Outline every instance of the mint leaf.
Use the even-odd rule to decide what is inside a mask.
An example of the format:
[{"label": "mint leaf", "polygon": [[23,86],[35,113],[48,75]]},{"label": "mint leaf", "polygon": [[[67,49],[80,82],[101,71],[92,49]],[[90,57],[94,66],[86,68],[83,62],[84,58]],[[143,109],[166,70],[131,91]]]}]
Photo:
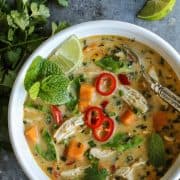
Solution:
[{"label": "mint leaf", "polygon": [[127,62],[121,61],[118,59],[111,56],[109,56],[102,58],[102,59],[95,62],[95,64],[103,69],[104,69],[111,72],[118,74],[119,73],[125,73],[130,72],[133,70],[128,66]]},{"label": "mint leaf", "polygon": [[62,74],[63,75],[51,75],[47,77],[44,79],[43,80],[41,84],[39,95],[40,98],[48,103],[52,104],[56,104],[61,105],[59,104],[64,104],[69,101],[68,87],[69,83],[69,79],[67,78]]},{"label": "mint leaf", "polygon": [[101,146],[105,147],[109,147],[118,151],[121,152],[125,151],[132,148],[136,147],[142,143],[143,142],[143,138],[139,136],[135,135],[137,136],[130,136],[126,133],[117,133],[109,142]]},{"label": "mint leaf", "polygon": [[40,82],[35,82],[31,87],[29,90],[29,94],[32,99],[35,100],[38,96],[40,88]]},{"label": "mint leaf", "polygon": [[60,5],[66,7],[68,6],[68,0],[57,0],[59,4]]},{"label": "mint leaf", "polygon": [[43,139],[46,145],[47,149],[46,151],[43,149],[42,148],[38,143],[35,147],[36,152],[44,158],[45,160],[50,161],[56,160],[57,156],[56,158],[56,152],[53,140],[52,139],[52,138],[47,130],[45,130],[42,135],[42,139]]},{"label": "mint leaf", "polygon": [[32,85],[36,82],[39,75],[40,74],[43,62],[43,61],[42,57],[38,56],[33,60],[33,61],[28,70],[26,74],[24,82],[25,88],[27,90],[29,90]]},{"label": "mint leaf", "polygon": [[43,61],[43,62],[40,73],[40,77],[42,78],[46,77],[50,75],[54,75],[63,74],[63,73],[60,68],[57,64],[51,61],[47,60]]},{"label": "mint leaf", "polygon": [[157,133],[153,133],[150,137],[148,143],[148,153],[149,159],[152,165],[154,165],[156,167],[164,166],[165,164],[165,151],[164,144],[162,139]]}]

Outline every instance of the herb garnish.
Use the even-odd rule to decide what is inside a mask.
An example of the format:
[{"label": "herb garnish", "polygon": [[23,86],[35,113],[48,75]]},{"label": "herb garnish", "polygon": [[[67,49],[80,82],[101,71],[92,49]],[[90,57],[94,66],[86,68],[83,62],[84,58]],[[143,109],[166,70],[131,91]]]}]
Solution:
[{"label": "herb garnish", "polygon": [[83,179],[86,180],[105,180],[108,175],[108,174],[107,170],[103,168],[101,169],[99,169],[97,165],[95,165],[86,169],[85,170],[85,175]]},{"label": "herb garnish", "polygon": [[162,139],[157,133],[153,133],[149,138],[148,143],[148,153],[149,159],[152,165],[154,165],[156,167],[164,166],[165,164],[165,153],[164,144]]},{"label": "herb garnish", "polygon": [[[47,5],[47,0],[39,1],[26,0],[20,1],[21,0],[16,1],[12,4],[5,0],[0,0],[0,25],[1,29],[0,34],[0,90],[1,108],[0,127],[0,131],[2,135],[0,138],[0,148],[10,149],[9,143],[7,139],[7,109],[11,88],[19,70],[26,59],[40,44],[50,36],[56,33],[69,26],[69,24],[65,21],[61,23],[57,24],[54,22],[52,22],[52,33],[46,31],[46,23],[50,15],[50,11]],[[58,0],[58,3],[63,6],[68,6],[68,0]],[[33,95],[36,96],[36,93]]]},{"label": "herb garnish", "polygon": [[103,145],[103,147],[111,147],[113,149],[117,150],[118,152],[122,152],[132,148],[136,147],[142,143],[143,142],[143,138],[137,135],[133,136],[130,136],[126,133],[117,133],[110,141]]},{"label": "herb garnish", "polygon": [[37,144],[35,147],[36,152],[45,159],[49,161],[51,161],[56,160],[57,156],[56,158],[56,152],[55,148],[54,143],[48,131],[46,130],[45,130],[42,135],[42,137],[47,146],[47,150],[42,149],[40,145]]}]

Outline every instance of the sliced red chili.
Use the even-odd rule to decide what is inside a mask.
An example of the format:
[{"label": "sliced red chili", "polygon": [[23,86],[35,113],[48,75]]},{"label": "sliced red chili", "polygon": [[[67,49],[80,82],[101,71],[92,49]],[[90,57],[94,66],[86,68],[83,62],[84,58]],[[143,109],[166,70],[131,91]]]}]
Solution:
[{"label": "sliced red chili", "polygon": [[109,103],[109,101],[108,100],[104,100],[101,104],[101,106],[104,110],[106,108]]},{"label": "sliced red chili", "polygon": [[126,85],[130,85],[130,82],[128,78],[125,74],[120,74],[119,73],[118,78],[121,83],[121,84]]},{"label": "sliced red chili", "polygon": [[105,116],[103,119],[102,123],[101,124],[98,128],[93,129],[93,134],[94,138],[98,141],[103,142],[109,139],[113,133],[114,129],[114,121],[110,118]]},{"label": "sliced red chili", "polygon": [[61,124],[63,120],[62,113],[57,106],[53,105],[51,107],[51,112],[54,120],[57,125],[60,125]]},{"label": "sliced red chili", "polygon": [[101,108],[94,106],[92,106],[88,108],[85,113],[85,124],[89,127],[93,129],[99,127],[101,125],[103,118],[103,113]]},{"label": "sliced red chili", "polygon": [[116,87],[116,79],[112,74],[108,73],[103,73],[99,75],[96,79],[96,84],[95,82],[96,89],[98,93],[104,96],[107,96],[113,93]]}]

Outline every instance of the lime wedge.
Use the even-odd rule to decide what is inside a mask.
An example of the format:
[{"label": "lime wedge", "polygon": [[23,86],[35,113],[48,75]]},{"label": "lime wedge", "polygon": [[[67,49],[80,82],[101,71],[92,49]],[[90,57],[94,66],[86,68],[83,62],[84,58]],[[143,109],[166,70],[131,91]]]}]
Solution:
[{"label": "lime wedge", "polygon": [[176,0],[147,0],[147,1],[144,7],[140,11],[137,16],[139,18],[146,20],[158,20],[162,19],[166,16],[167,16],[168,13],[171,12],[176,2]]},{"label": "lime wedge", "polygon": [[82,49],[80,40],[74,35],[73,35],[66,40],[59,46],[51,57],[49,57],[49,61],[50,60],[54,62],[59,65],[62,71],[67,74],[71,72],[81,64],[83,57]]}]

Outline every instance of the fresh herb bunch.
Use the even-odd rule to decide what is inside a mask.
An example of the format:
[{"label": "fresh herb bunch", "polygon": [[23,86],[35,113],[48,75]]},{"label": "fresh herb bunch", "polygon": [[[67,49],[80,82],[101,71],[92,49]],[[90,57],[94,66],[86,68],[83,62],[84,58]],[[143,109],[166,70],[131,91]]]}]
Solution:
[{"label": "fresh herb bunch", "polygon": [[[0,110],[1,114],[0,121],[0,150],[2,147],[6,149],[10,147],[9,142],[7,138],[8,131],[7,130],[7,107],[9,99],[9,95],[14,81],[19,70],[26,59],[40,44],[50,36],[56,33],[69,26],[68,22],[62,22],[58,24],[52,21],[52,33],[47,31],[46,24],[50,15],[50,11],[47,5],[48,2],[45,0],[16,0],[12,5],[5,0],[0,0],[0,106],[1,106]],[[57,0],[58,3],[63,6],[68,6],[68,0]]]}]

